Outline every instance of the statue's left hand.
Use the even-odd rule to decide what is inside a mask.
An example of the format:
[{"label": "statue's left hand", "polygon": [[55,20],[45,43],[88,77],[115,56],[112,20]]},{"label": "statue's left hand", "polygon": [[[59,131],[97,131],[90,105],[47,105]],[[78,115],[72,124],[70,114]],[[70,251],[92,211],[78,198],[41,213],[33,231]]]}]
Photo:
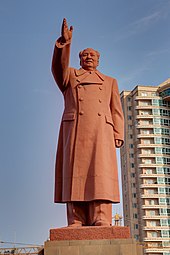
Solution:
[{"label": "statue's left hand", "polygon": [[116,148],[120,148],[123,144],[123,140],[116,139],[115,142],[115,144]]}]

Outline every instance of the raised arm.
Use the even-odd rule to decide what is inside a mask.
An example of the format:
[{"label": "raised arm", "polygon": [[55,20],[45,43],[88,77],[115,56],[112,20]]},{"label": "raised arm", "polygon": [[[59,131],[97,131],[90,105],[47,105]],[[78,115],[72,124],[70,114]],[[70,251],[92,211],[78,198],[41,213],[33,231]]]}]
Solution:
[{"label": "raised arm", "polygon": [[72,27],[71,25],[69,30],[68,25],[66,20],[64,17],[61,30],[61,43],[64,43],[62,44],[70,42],[72,38],[73,26]]},{"label": "raised arm", "polygon": [[71,42],[72,36],[73,27],[71,26],[69,30],[66,19],[64,17],[61,30],[61,36],[56,42],[53,55],[52,64],[52,72],[55,80],[59,87],[62,92],[64,91],[67,85],[69,75],[69,71],[68,66],[69,68],[70,49]]}]

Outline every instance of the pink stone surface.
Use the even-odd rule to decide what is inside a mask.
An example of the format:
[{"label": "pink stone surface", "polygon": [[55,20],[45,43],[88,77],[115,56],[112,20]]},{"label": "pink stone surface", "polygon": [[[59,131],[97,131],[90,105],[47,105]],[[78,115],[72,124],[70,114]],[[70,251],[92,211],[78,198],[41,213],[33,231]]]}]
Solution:
[{"label": "pink stone surface", "polygon": [[114,226],[110,227],[96,227],[92,226],[94,227],[80,227],[74,228],[68,227],[53,229],[50,230],[50,241],[54,241],[71,240],[88,240],[107,239],[126,239],[130,238],[130,231],[129,227]]}]

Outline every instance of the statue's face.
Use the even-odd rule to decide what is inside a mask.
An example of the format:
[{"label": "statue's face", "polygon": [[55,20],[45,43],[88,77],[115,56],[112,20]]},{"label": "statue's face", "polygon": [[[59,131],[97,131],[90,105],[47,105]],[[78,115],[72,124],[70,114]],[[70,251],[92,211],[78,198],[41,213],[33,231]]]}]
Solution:
[{"label": "statue's face", "polygon": [[98,55],[97,55],[96,51],[90,48],[86,49],[85,49],[82,53],[80,61],[80,65],[81,65],[83,69],[88,70],[95,70],[98,65],[99,59]]}]

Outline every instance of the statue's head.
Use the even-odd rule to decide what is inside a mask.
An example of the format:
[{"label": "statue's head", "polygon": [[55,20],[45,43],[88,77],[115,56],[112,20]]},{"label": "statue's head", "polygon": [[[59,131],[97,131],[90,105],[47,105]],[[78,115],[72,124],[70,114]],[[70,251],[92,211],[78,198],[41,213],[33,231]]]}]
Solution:
[{"label": "statue's head", "polygon": [[86,48],[88,49],[85,49],[79,53],[80,62],[80,66],[81,65],[83,69],[91,71],[92,70],[96,70],[97,67],[99,63],[99,59],[100,55],[99,52],[91,48]]}]

